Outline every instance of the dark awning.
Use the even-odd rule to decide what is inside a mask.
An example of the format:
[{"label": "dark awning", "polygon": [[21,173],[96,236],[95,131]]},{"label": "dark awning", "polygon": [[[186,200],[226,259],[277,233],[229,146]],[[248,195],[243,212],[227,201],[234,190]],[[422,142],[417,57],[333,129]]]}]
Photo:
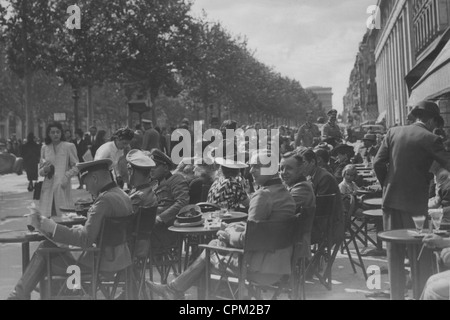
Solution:
[{"label": "dark awning", "polygon": [[449,41],[439,55],[421,78],[414,86],[408,102],[408,106],[414,106],[419,102],[425,100],[432,100],[450,91],[450,41]]}]

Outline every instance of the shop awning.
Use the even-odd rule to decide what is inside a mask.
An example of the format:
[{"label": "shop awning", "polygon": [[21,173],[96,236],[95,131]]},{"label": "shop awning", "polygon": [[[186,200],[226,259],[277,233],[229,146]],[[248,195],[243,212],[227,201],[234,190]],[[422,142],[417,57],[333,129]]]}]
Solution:
[{"label": "shop awning", "polygon": [[425,73],[414,86],[408,102],[408,106],[414,106],[419,102],[425,100],[432,100],[450,91],[450,41],[449,41]]}]

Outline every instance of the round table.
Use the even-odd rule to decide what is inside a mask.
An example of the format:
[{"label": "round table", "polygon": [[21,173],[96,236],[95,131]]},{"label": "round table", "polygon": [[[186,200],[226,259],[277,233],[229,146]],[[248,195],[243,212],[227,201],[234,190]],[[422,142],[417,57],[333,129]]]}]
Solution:
[{"label": "round table", "polygon": [[367,199],[363,200],[363,203],[371,207],[381,208],[382,204],[382,198],[370,198],[372,199]]},{"label": "round table", "polygon": [[376,177],[368,178],[367,179],[366,177],[362,179],[367,182],[372,183],[378,182],[378,179]]},{"label": "round table", "polygon": [[[423,288],[420,284],[419,272],[418,267],[418,260],[417,262],[419,248],[422,244],[422,237],[417,237],[417,232],[413,229],[401,229],[399,230],[384,231],[378,234],[378,238],[393,245],[406,245],[408,248],[411,255],[409,259],[411,267],[411,273],[413,288],[413,295],[414,299],[419,299]],[[404,295],[401,297],[392,297],[395,299],[404,299]],[[397,281],[402,281],[402,279],[394,279]]]},{"label": "round table", "polygon": [[[368,220],[375,220],[374,222],[377,234],[383,230],[383,213],[382,209],[375,209],[371,210],[366,210],[362,212],[365,217],[364,226],[367,226]],[[382,241],[377,237],[376,242],[368,236],[368,235],[366,230],[365,234],[367,238],[370,242],[376,246],[376,250],[370,250],[364,253],[364,256],[386,256],[386,252],[383,248]]]}]

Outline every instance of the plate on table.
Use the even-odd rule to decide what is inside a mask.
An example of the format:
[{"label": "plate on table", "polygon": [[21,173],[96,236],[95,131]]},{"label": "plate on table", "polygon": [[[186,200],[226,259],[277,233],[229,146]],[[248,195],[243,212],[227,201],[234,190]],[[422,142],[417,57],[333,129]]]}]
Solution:
[{"label": "plate on table", "polygon": [[74,212],[76,211],[75,207],[60,207],[60,210],[63,212]]},{"label": "plate on table", "polygon": [[175,220],[174,225],[174,227],[195,227],[202,226],[204,223],[204,219],[203,217],[200,221],[188,223],[181,223],[177,220]]}]

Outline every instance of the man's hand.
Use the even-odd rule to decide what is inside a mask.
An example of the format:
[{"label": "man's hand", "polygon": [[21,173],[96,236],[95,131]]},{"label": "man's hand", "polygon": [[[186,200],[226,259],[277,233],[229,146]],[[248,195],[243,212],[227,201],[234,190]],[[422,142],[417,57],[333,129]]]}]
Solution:
[{"label": "man's hand", "polygon": [[439,248],[444,248],[449,246],[450,245],[450,241],[434,234],[428,234],[424,237],[423,242],[427,247],[432,249]]},{"label": "man's hand", "polygon": [[230,242],[230,236],[226,231],[220,230],[217,233],[218,239],[226,244],[229,244]]},{"label": "man's hand", "polygon": [[159,217],[161,216],[157,216],[155,220],[155,226],[162,226],[164,225],[164,221]]}]

